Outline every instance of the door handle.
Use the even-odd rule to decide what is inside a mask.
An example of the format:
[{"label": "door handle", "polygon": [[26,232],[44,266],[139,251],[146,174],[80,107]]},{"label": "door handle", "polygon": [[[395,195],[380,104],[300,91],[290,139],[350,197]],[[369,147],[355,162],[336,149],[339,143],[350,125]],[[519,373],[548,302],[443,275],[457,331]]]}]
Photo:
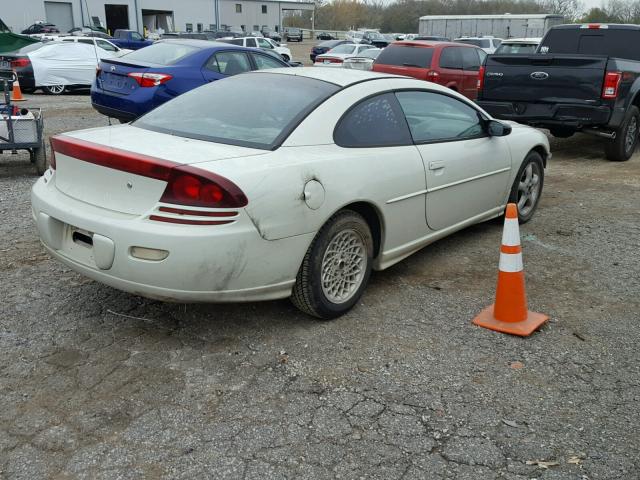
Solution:
[{"label": "door handle", "polygon": [[445,162],[443,161],[431,161],[429,164],[429,170],[437,170],[441,169],[445,167]]}]

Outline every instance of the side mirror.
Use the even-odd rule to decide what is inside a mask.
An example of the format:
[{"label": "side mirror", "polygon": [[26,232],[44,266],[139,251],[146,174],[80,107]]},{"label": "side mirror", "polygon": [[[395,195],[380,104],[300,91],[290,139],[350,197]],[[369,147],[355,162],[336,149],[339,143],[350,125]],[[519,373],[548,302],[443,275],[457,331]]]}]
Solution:
[{"label": "side mirror", "polygon": [[512,131],[512,127],[510,125],[494,120],[490,120],[487,125],[487,130],[488,134],[492,137],[501,137],[509,135]]}]

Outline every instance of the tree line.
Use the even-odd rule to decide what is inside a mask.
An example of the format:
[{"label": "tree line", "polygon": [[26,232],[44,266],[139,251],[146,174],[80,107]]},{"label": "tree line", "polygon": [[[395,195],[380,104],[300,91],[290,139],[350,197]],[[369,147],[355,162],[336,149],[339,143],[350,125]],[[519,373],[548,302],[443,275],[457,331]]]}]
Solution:
[{"label": "tree line", "polygon": [[[427,15],[437,15],[514,14],[530,14],[543,13],[564,15],[567,22],[640,23],[640,0],[604,0],[602,6],[585,12],[579,0],[399,0],[390,4],[382,0],[316,0],[315,23],[315,30],[334,30],[341,31],[362,27],[379,28],[383,32],[401,32],[405,33],[418,32],[419,17]],[[311,12],[303,12],[300,16],[287,17],[286,25],[311,28]]]}]

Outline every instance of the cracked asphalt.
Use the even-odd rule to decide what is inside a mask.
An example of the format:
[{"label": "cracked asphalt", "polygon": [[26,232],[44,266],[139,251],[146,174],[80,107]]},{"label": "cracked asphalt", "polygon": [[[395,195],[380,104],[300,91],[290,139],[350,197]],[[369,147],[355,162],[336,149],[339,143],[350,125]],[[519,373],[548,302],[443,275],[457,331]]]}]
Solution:
[{"label": "cracked asphalt", "polygon": [[[0,275],[0,479],[340,479],[575,480],[640,478],[640,367],[637,359],[640,336],[640,154],[623,164],[604,161],[598,140],[581,136],[553,142],[554,156],[549,165],[541,204],[535,218],[521,229],[530,308],[549,314],[552,321],[528,339],[514,338],[472,326],[471,319],[493,299],[501,231],[499,221],[474,226],[435,244],[386,271],[375,273],[361,303],[342,319],[321,323],[298,312],[288,301],[223,305],[166,304],[126,294],[81,277],[48,257],[39,243],[30,214],[29,191],[36,178],[26,156],[0,155]],[[24,106],[44,106],[47,134],[104,124],[107,120],[92,111],[87,95],[68,95],[58,98],[34,94]]]}]

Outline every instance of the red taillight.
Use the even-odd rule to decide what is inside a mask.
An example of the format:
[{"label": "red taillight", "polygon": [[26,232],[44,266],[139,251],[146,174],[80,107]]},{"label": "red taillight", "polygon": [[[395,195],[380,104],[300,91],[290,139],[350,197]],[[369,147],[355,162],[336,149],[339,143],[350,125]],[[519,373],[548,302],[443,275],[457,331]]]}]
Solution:
[{"label": "red taillight", "polygon": [[16,68],[25,67],[31,64],[31,63],[30,59],[26,58],[17,58],[19,59],[12,60],[10,63],[11,68]]},{"label": "red taillight", "polygon": [[[248,200],[239,187],[229,180],[214,173],[190,166],[177,164],[173,162],[90,142],[61,135],[51,138],[52,151],[83,161],[113,169],[168,182],[160,201],[171,204],[213,208],[240,208],[248,205]],[[55,161],[52,161],[52,167],[55,168]]]},{"label": "red taillight", "polygon": [[436,83],[439,77],[440,76],[438,72],[433,70],[429,70],[426,74],[426,80],[429,81]]},{"label": "red taillight", "polygon": [[483,89],[484,85],[485,68],[484,66],[480,66],[478,73],[477,86],[478,91],[480,91]]},{"label": "red taillight", "polygon": [[177,166],[172,169],[166,188],[160,200],[164,203],[214,208],[238,208],[246,206],[248,201],[245,195],[235,184],[224,178],[206,171],[189,166]]},{"label": "red taillight", "polygon": [[324,63],[328,61],[330,63],[343,63],[344,60],[340,58],[332,57],[323,57],[315,60],[318,63]]},{"label": "red taillight", "polygon": [[142,87],[153,87],[158,86],[167,82],[173,78],[172,75],[166,74],[156,73],[152,73],[132,72],[127,75],[132,78]]},{"label": "red taillight", "polygon": [[622,72],[607,72],[605,76],[602,93],[602,99],[615,99],[618,94],[619,85],[621,81],[622,77]]}]

